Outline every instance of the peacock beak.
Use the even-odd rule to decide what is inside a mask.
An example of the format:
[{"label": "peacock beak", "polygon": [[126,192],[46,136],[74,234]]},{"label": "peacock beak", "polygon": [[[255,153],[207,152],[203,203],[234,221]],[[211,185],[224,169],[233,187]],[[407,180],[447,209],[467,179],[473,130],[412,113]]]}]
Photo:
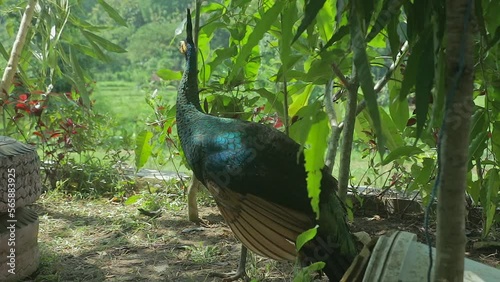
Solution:
[{"label": "peacock beak", "polygon": [[187,45],[186,41],[181,41],[180,43],[179,50],[182,54],[186,54],[187,52]]}]

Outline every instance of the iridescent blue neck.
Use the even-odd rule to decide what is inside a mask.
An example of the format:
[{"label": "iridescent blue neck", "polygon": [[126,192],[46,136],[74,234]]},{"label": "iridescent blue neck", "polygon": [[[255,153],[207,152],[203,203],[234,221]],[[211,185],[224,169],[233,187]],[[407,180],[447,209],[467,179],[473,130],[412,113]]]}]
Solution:
[{"label": "iridescent blue neck", "polygon": [[187,42],[186,47],[187,49],[185,54],[186,58],[186,62],[185,69],[178,92],[177,103],[177,111],[185,112],[188,111],[201,111],[201,107],[199,102],[198,85],[197,74],[198,76],[197,63],[197,53],[195,48],[192,44],[192,42]]}]

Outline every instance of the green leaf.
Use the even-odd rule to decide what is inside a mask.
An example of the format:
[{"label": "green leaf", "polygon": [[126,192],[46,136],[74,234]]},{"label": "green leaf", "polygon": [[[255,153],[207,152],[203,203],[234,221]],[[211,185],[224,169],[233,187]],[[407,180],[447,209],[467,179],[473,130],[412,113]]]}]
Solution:
[{"label": "green leaf", "polygon": [[75,83],[82,99],[83,103],[86,107],[90,107],[90,101],[89,94],[87,90],[84,82],[85,80],[85,76],[76,56],[76,52],[74,48],[70,46],[70,62],[75,75],[71,78]]},{"label": "green leaf", "polygon": [[[432,36],[428,35],[426,40],[423,42],[420,50],[421,54],[418,65],[418,71],[416,77],[415,87],[416,99],[416,118],[417,122],[416,126],[417,130],[415,143],[420,137],[427,119],[427,114],[429,109],[429,105],[432,94],[431,92],[434,84],[434,62],[433,41]],[[431,31],[428,32],[432,34]]]},{"label": "green leaf", "polygon": [[233,45],[233,46],[225,48],[217,48],[212,56],[212,61],[208,63],[212,68],[214,70],[219,66],[223,68],[227,67],[227,66],[223,64],[225,60],[227,60],[231,58],[236,55],[238,50],[237,49],[236,45]]},{"label": "green leaf", "polygon": [[350,30],[348,25],[343,25],[345,26],[341,26],[331,37],[328,41],[323,47],[322,50],[326,50],[327,48],[331,46],[336,42],[340,40],[349,34]]},{"label": "green leaf", "polygon": [[467,190],[468,194],[471,196],[473,201],[477,203],[480,202],[481,183],[480,179],[476,181],[468,181]]},{"label": "green leaf", "polygon": [[4,58],[7,62],[9,58],[9,56],[6,50],[0,41],[0,53]]},{"label": "green leaf", "polygon": [[316,16],[326,1],[327,0],[315,0],[313,1],[308,1],[308,2],[305,7],[305,15],[300,25],[297,30],[297,32],[292,41],[292,45],[295,42],[306,29],[312,23],[316,17]]},{"label": "green leaf", "polygon": [[407,99],[399,99],[399,96],[401,88],[401,83],[402,75],[400,72],[400,66],[394,71],[392,79],[388,81],[389,99],[389,108],[390,116],[394,123],[397,129],[401,132],[403,132],[407,124],[409,117],[409,108]]},{"label": "green leaf", "polygon": [[491,139],[492,147],[493,154],[494,154],[497,160],[500,160],[500,121],[495,121],[494,123],[493,121],[492,127],[493,127]]},{"label": "green leaf", "polygon": [[325,267],[325,262],[319,261],[302,268],[294,275],[293,282],[302,282],[311,281],[311,277],[312,275]]},{"label": "green leaf", "polygon": [[93,46],[91,47],[80,44],[72,44],[72,47],[76,49],[81,53],[88,56],[104,61],[104,62],[109,61],[109,59],[106,55],[102,53],[102,51],[95,43],[91,42],[88,42]]},{"label": "green leaf", "polygon": [[280,59],[285,70],[289,70],[289,65],[291,50],[291,42],[293,34],[292,29],[294,24],[297,17],[297,9],[295,1],[291,1],[288,5],[287,4],[281,14],[281,36],[279,41],[280,47]]},{"label": "green leaf", "polygon": [[484,131],[474,136],[470,136],[472,137],[472,141],[470,143],[468,150],[468,163],[469,165],[468,170],[472,169],[472,159],[481,157],[482,154],[487,147],[488,136],[488,132]]},{"label": "green leaf", "polygon": [[357,137],[360,141],[365,142],[369,142],[372,138],[372,136],[366,133],[371,132],[373,126],[370,124],[371,120],[369,116],[369,115],[366,111],[362,111],[356,118],[355,123],[355,133]]},{"label": "green leaf", "polygon": [[295,115],[306,105],[309,98],[314,88],[314,84],[310,84],[303,88],[303,91],[294,95],[290,95],[293,101],[292,102],[289,107],[289,114],[291,118]]},{"label": "green leaf", "polygon": [[308,195],[311,200],[311,205],[313,210],[316,214],[316,218],[318,219],[320,214],[319,205],[319,197],[321,189],[320,186],[322,175],[322,169],[324,166],[324,154],[327,147],[327,138],[329,133],[328,120],[326,113],[322,111],[318,111],[312,116],[313,122],[311,125],[305,144],[304,154],[305,160],[305,166],[307,173],[307,185]]},{"label": "green leaf", "polygon": [[318,227],[316,224],[316,226],[303,232],[300,234],[299,235],[296,240],[296,248],[297,252],[299,252],[303,246],[305,244],[311,240],[316,236]]},{"label": "green leaf", "polygon": [[284,113],[284,108],[283,104],[279,98],[277,97],[278,93],[275,93],[271,92],[264,88],[260,88],[258,89],[253,89],[253,91],[254,91],[267,100],[268,102],[279,115],[283,117]]},{"label": "green leaf", "polygon": [[327,0],[320,9],[318,13],[315,18],[316,21],[314,25],[316,29],[316,33],[323,42],[327,40],[333,35],[334,31],[334,24],[332,24],[332,20],[337,12],[336,9],[336,0]]},{"label": "green leaf", "polygon": [[404,71],[402,83],[401,87],[400,98],[401,100],[406,99],[411,89],[415,84],[415,80],[418,68],[418,60],[420,59],[417,52],[411,52],[408,58],[406,66]]},{"label": "green leaf", "polygon": [[112,19],[117,23],[121,25],[126,27],[127,25],[126,21],[120,16],[118,12],[107,3],[103,0],[98,0],[99,3]]},{"label": "green leaf", "polygon": [[152,150],[151,141],[150,143],[152,136],[153,138],[153,133],[149,131],[145,130],[143,130],[138,134],[136,138],[135,155],[135,161],[136,169],[137,171],[144,166],[151,154]]},{"label": "green leaf", "polygon": [[498,206],[498,195],[500,184],[500,177],[498,168],[493,168],[488,171],[487,177],[488,181],[486,195],[486,201],[483,205],[484,211],[485,211],[486,219],[483,234],[484,238],[489,232],[495,220],[496,210]]},{"label": "green leaf", "polygon": [[386,165],[388,164],[394,160],[399,159],[403,157],[410,157],[414,155],[423,153],[423,150],[415,146],[403,146],[397,148],[389,153],[385,159],[383,160],[382,165]]},{"label": "green leaf", "polygon": [[[98,45],[92,41],[89,40],[89,44],[93,47],[88,49],[90,49],[92,54],[90,55],[93,57],[95,57],[105,62],[109,62],[110,60],[104,53]],[[84,52],[85,54],[85,49]]]},{"label": "green leaf", "polygon": [[483,38],[487,43],[488,39],[488,34],[486,30],[485,21],[483,15],[484,12],[482,6],[482,1],[480,0],[476,1],[474,1],[475,5],[475,10],[474,8],[476,18],[476,22],[478,27],[479,32]]},{"label": "green leaf", "polygon": [[379,34],[389,22],[393,19],[398,19],[399,15],[400,8],[404,1],[398,0],[384,0],[382,8],[377,16],[373,26],[368,35],[366,41],[369,42]]},{"label": "green leaf", "polygon": [[303,80],[307,82],[311,82],[317,85],[324,85],[333,74],[333,71],[331,67],[331,61],[324,59],[314,59],[311,63],[309,68]]},{"label": "green leaf", "polygon": [[132,196],[127,199],[124,203],[125,206],[131,205],[135,203],[142,198],[142,195],[138,194],[136,194]]},{"label": "green leaf", "polygon": [[309,272],[313,273],[321,270],[325,267],[326,263],[321,261],[320,261],[312,264],[307,267]]},{"label": "green leaf", "polygon": [[[303,59],[303,55],[289,55],[288,57],[284,57],[285,61],[282,61],[282,65],[278,71],[276,75],[276,79],[275,80],[269,79],[274,82],[277,81],[282,81],[283,79],[283,69],[285,68],[287,76],[287,80],[290,81],[292,77],[293,78],[297,78],[300,80],[304,75],[301,71],[299,75],[299,73],[293,69],[293,66]],[[286,63],[286,68],[284,67],[285,65]]]},{"label": "green leaf", "polygon": [[430,158],[423,158],[423,163],[421,168],[415,164],[413,165],[420,168],[419,172],[417,173],[414,172],[413,167],[412,170],[412,174],[415,178],[413,182],[409,185],[408,191],[413,191],[422,187],[426,187],[424,186],[429,183],[430,179],[431,176],[435,168],[435,160]]},{"label": "green leaf", "polygon": [[374,91],[374,86],[370,64],[369,64],[366,52],[366,45],[361,27],[361,15],[357,13],[351,22],[351,35],[353,55],[353,60],[356,72],[356,77],[360,84],[366,102],[367,108],[372,120],[377,136],[377,147],[382,157],[385,150],[384,141],[381,124],[377,101],[377,97]]},{"label": "green leaf", "polygon": [[182,72],[178,71],[173,71],[169,69],[161,69],[157,71],[157,74],[161,79],[165,80],[169,80],[176,81],[181,79],[182,77]]},{"label": "green leaf", "polygon": [[118,53],[122,53],[127,52],[125,49],[120,46],[109,41],[93,33],[89,32],[85,30],[81,30],[81,32],[87,39],[88,40],[94,42],[103,48],[109,51]]},{"label": "green leaf", "polygon": [[244,63],[244,70],[245,80],[251,82],[245,83],[246,88],[251,88],[253,85],[253,81],[257,80],[257,78],[258,72],[261,66],[261,60],[260,47],[261,46],[257,45],[252,49],[251,61],[250,59],[245,65]]},{"label": "green leaf", "polygon": [[248,58],[252,52],[253,48],[258,44],[263,37],[266,32],[270,29],[271,25],[275,22],[283,8],[286,2],[287,1],[279,0],[269,9],[265,13],[262,17],[257,23],[253,29],[252,33],[250,34],[246,43],[242,48],[233,66],[227,81],[232,81],[240,72],[242,67],[246,63]]},{"label": "green leaf", "polygon": [[[399,24],[400,26],[399,17],[393,16],[395,17],[392,17],[386,28],[387,32],[388,40],[389,42],[392,58],[394,61],[400,49],[400,39],[399,35],[397,31]],[[399,11],[398,16],[400,13]]]},{"label": "green leaf", "polygon": [[405,144],[401,133],[397,128],[393,121],[385,111],[384,109],[380,107],[379,110],[380,115],[382,124],[384,124],[384,125],[382,129],[383,136],[386,145],[389,150],[394,150],[399,147],[403,146]]}]

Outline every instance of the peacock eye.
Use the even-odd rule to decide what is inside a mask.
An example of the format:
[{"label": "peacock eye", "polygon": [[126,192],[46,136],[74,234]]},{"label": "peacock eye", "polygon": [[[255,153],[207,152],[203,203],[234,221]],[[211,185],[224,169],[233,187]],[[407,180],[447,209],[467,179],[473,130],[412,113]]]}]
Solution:
[{"label": "peacock eye", "polygon": [[180,44],[180,45],[179,49],[182,54],[186,54],[187,50],[187,43],[185,41],[181,41]]}]

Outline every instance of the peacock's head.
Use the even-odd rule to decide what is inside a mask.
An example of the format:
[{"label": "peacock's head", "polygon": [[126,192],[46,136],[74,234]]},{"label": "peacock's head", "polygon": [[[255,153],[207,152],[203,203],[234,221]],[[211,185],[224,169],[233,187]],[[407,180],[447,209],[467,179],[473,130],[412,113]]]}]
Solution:
[{"label": "peacock's head", "polygon": [[179,48],[181,53],[185,55],[187,58],[188,52],[191,50],[189,49],[194,50],[194,44],[192,32],[192,22],[191,18],[190,9],[187,9],[187,16],[186,35],[187,33],[186,41],[181,41],[180,48]]}]

